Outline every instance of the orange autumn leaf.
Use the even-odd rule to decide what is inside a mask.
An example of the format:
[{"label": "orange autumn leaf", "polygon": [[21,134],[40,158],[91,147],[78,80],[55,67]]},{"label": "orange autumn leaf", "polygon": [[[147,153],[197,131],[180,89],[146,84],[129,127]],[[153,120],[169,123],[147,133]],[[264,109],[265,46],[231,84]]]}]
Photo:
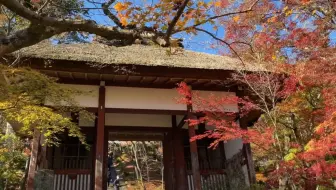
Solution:
[{"label": "orange autumn leaf", "polygon": [[304,4],[307,4],[311,1],[309,0],[302,0],[300,1]]},{"label": "orange autumn leaf", "polygon": [[219,8],[223,8],[228,6],[229,3],[228,0],[218,0],[214,2],[214,6]]},{"label": "orange autumn leaf", "polygon": [[123,11],[126,10],[129,6],[129,4],[127,3],[123,3],[119,2],[115,4],[114,8],[115,10],[121,12],[119,11]]},{"label": "orange autumn leaf", "polygon": [[241,16],[237,15],[233,17],[233,21],[238,22],[240,18],[240,17]]},{"label": "orange autumn leaf", "polygon": [[128,24],[127,19],[128,18],[124,16],[122,17],[121,17],[120,21],[123,26],[126,26]]},{"label": "orange autumn leaf", "polygon": [[222,4],[221,1],[216,1],[214,4],[215,7],[221,7]]}]

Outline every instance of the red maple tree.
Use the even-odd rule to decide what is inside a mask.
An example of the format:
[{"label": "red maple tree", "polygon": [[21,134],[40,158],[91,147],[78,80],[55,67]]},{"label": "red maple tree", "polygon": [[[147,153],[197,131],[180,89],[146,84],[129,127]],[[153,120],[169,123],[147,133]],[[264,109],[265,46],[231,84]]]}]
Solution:
[{"label": "red maple tree", "polygon": [[[232,80],[245,87],[246,94],[250,97],[220,97],[210,96],[206,98],[193,94],[192,99],[184,102],[197,108],[194,112],[201,112],[204,116],[190,122],[194,125],[204,123],[215,128],[191,139],[211,138],[215,141],[210,146],[215,147],[219,142],[242,138],[245,143],[251,143],[256,163],[267,178],[267,184],[270,188],[289,189],[315,189],[319,186],[335,189],[336,171],[335,151],[336,135],[336,66],[335,45],[332,37],[336,27],[336,21],[335,2],[324,0],[319,1],[307,0],[272,1],[262,0],[257,2],[254,8],[256,11],[221,19],[221,23],[226,30],[221,42],[217,44],[217,48],[223,47],[223,53],[239,57],[242,63],[242,69],[233,76]],[[248,115],[254,111],[258,111],[262,113],[261,117],[247,130],[242,129],[236,121],[228,118],[233,117],[234,113],[226,113],[224,106],[231,103],[237,103],[240,108],[240,116]],[[187,84],[179,84],[179,92],[184,96],[189,90]],[[255,72],[249,73],[244,70],[251,65],[256,68]]]}]

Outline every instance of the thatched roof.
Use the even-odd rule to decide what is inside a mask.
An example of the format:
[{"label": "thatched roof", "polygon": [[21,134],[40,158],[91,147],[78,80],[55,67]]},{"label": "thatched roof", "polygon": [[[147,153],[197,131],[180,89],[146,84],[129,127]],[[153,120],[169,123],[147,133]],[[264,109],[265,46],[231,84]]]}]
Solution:
[{"label": "thatched roof", "polygon": [[79,61],[91,63],[106,64],[125,64],[151,66],[161,66],[185,68],[213,69],[228,70],[236,70],[240,69],[247,70],[255,70],[253,66],[243,67],[239,60],[226,56],[215,55],[190,51],[188,50],[180,50],[176,52],[172,51],[168,48],[164,48],[156,46],[133,45],[121,47],[109,46],[97,43],[83,44],[71,44],[53,45],[49,43],[43,43],[22,49],[14,53],[19,53],[21,57],[26,57],[47,59],[56,60],[62,60]]}]

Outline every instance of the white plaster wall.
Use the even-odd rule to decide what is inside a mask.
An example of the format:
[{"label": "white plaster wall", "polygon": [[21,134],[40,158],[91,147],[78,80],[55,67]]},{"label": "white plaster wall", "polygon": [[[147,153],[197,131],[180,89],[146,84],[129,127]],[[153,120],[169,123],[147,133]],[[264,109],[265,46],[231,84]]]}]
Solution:
[{"label": "white plaster wall", "polygon": [[[234,92],[230,92],[212,91],[204,91],[194,90],[193,92],[193,96],[197,95],[199,97],[203,98],[207,98],[211,96],[213,96],[217,98],[227,97],[230,96],[234,97],[235,95],[235,93]],[[224,105],[224,107],[225,111],[232,112],[238,112],[238,105],[236,104],[226,104],[228,105]],[[196,110],[198,109],[196,105],[194,107],[195,111]]]},{"label": "white plaster wall", "polygon": [[[226,142],[228,143],[224,143],[224,147],[225,151],[226,159],[229,159],[243,149],[243,143],[242,139],[235,139],[237,140],[233,140]],[[249,179],[247,165],[243,165],[242,168],[242,169],[244,173],[245,181],[248,186],[250,185],[249,183]]]},{"label": "white plaster wall", "polygon": [[129,126],[140,127],[138,126],[145,127],[172,127],[171,116],[169,115],[164,115],[144,114],[131,114],[111,113],[106,113],[105,118],[105,125],[112,126]]},{"label": "white plaster wall", "polygon": [[180,104],[177,103],[177,99],[179,95],[176,89],[164,89],[144,88],[122,87],[106,86],[106,108],[119,108],[142,109],[152,109],[175,110],[186,110],[186,105]]},{"label": "white plaster wall", "polygon": [[224,144],[226,158],[229,159],[236,154],[241,150],[242,150],[243,146],[243,142],[242,139],[234,139],[236,140],[231,140],[225,143]]},{"label": "white plaster wall", "polygon": [[[177,103],[177,100],[180,96],[176,89],[163,89],[145,88],[127,87],[105,86],[106,90],[105,107],[108,108],[140,109],[151,109],[174,110],[186,110],[186,105]],[[82,85],[62,84],[68,87],[74,89],[80,90],[86,93],[82,95],[75,97],[75,101],[77,101],[81,107],[98,107],[98,102],[99,86],[89,85]],[[229,92],[207,91],[192,91],[205,98],[211,95],[218,97],[229,96],[235,96],[235,93]],[[226,108],[227,111],[238,111],[238,108],[236,104],[231,105],[227,105]],[[53,105],[49,102],[46,102],[46,105]]]},{"label": "white plaster wall", "polygon": [[[87,107],[98,107],[98,102],[99,86],[89,85],[77,85],[65,84],[61,84],[64,86],[68,87],[72,89],[80,90],[80,91],[84,92],[84,94],[79,96],[77,96],[73,99],[80,105],[78,106]],[[52,105],[52,103],[47,101],[45,104],[48,105]]]}]

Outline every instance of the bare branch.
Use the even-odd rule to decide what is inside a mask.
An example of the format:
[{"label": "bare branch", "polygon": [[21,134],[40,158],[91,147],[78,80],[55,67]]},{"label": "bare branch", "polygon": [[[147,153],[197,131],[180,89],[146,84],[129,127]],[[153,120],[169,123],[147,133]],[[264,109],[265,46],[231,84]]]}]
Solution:
[{"label": "bare branch", "polygon": [[51,0],[46,0],[44,4],[38,9],[37,14],[40,14],[44,8],[48,5]]},{"label": "bare branch", "polygon": [[231,47],[231,44],[219,38],[215,35],[208,31],[200,28],[194,28],[198,31],[204,32],[205,33],[209,35],[216,40],[217,40],[223,43],[229,47],[232,51],[239,59],[243,65],[245,65],[243,60],[242,59],[239,55],[234,48]]},{"label": "bare branch", "polygon": [[171,22],[169,23],[168,28],[166,34],[166,41],[169,42],[169,39],[171,35],[176,24],[180,18],[183,12],[189,1],[190,0],[184,0],[182,5],[179,8],[175,16]]},{"label": "bare branch", "polygon": [[110,0],[107,2],[102,4],[102,9],[104,14],[108,17],[119,27],[123,29],[124,27],[120,21],[109,9],[109,7],[116,1],[114,0]]},{"label": "bare branch", "polygon": [[238,14],[242,14],[247,13],[253,11],[253,7],[256,5],[259,0],[256,0],[250,7],[249,9],[241,11],[227,13],[215,16],[210,17],[207,19],[194,25],[178,30],[174,31],[174,33],[177,33],[182,31],[186,31],[192,29],[193,29],[199,26],[207,23],[213,20],[224,17]]},{"label": "bare branch", "polygon": [[248,46],[251,52],[251,53],[255,53],[254,52],[252,45],[250,43],[241,41],[236,41],[229,43],[232,44],[242,44]]}]

